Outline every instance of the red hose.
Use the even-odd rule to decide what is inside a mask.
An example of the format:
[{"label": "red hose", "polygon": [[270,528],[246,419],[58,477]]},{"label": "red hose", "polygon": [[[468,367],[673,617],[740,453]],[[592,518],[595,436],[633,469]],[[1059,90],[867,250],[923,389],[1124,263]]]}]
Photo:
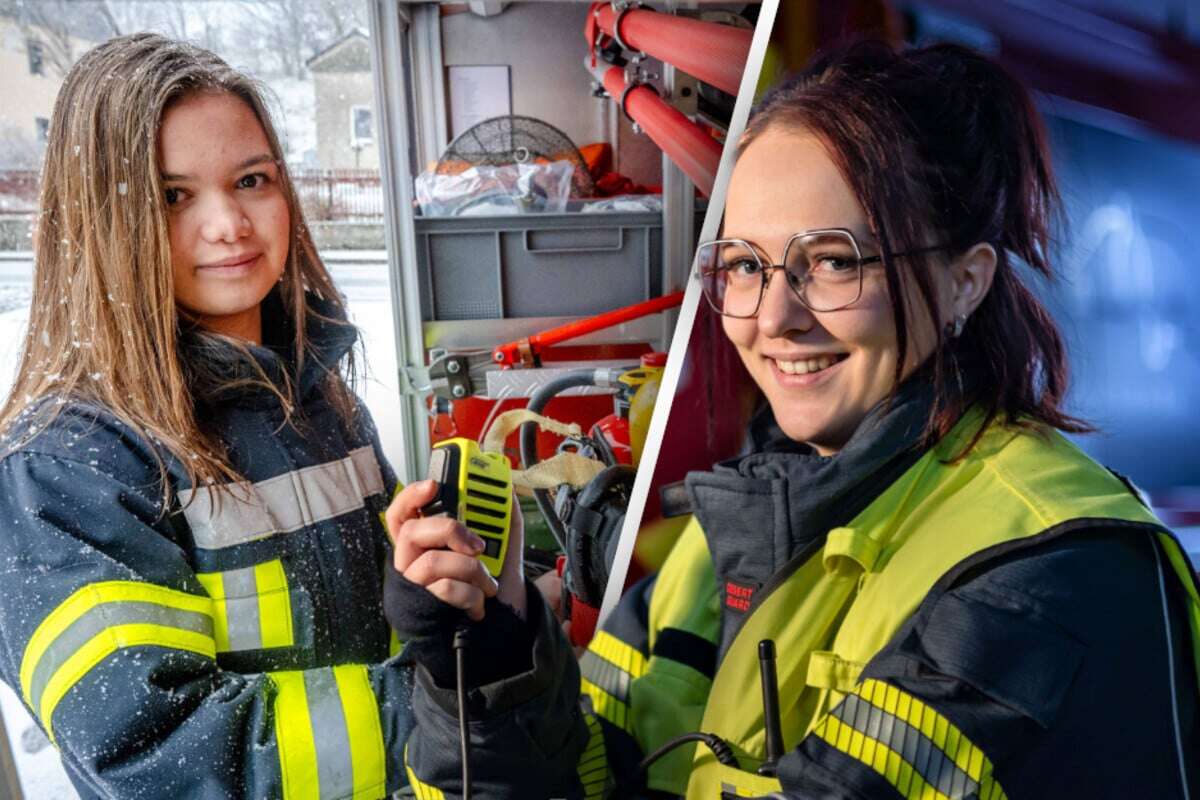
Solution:
[{"label": "red hose", "polygon": [[[738,93],[753,34],[753,30],[706,22],[643,9],[627,10],[620,19],[620,39],[632,49],[642,51],[732,95]],[[593,4],[592,11],[601,31],[610,36],[615,36],[614,24],[618,18],[610,3]]]},{"label": "red hose", "polygon": [[[711,196],[723,146],[703,129],[660,98],[654,90],[645,86],[635,86],[625,99],[625,107],[629,115],[667,156],[681,169],[705,196]],[[593,71],[613,100],[619,103],[625,94],[626,82],[623,69],[602,66]]]}]

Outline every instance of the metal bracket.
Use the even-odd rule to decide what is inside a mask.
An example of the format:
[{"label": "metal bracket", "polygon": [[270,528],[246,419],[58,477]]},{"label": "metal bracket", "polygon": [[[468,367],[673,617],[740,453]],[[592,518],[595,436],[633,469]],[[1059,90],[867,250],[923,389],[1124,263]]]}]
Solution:
[{"label": "metal bracket", "polygon": [[428,369],[420,367],[405,366],[398,370],[398,391],[403,396],[414,396],[418,397],[427,395],[431,392],[430,380]]},{"label": "metal bracket", "polygon": [[432,361],[428,369],[428,385],[425,392],[431,392],[438,398],[452,401],[483,393],[485,389],[485,373],[496,368],[491,359],[490,351],[458,352],[441,352],[431,352]]},{"label": "metal bracket", "polygon": [[657,88],[646,80],[640,75],[631,77],[627,71],[626,78],[626,85],[619,99],[618,104],[623,114],[630,123],[638,130],[637,123],[630,114],[627,107],[627,100],[630,92],[639,87],[645,87],[658,94]]},{"label": "metal bracket", "polygon": [[613,0],[611,5],[616,15],[613,22],[613,38],[623,51],[638,52],[626,42],[621,35],[621,25],[624,15],[631,10],[639,9],[643,4],[637,0]]}]

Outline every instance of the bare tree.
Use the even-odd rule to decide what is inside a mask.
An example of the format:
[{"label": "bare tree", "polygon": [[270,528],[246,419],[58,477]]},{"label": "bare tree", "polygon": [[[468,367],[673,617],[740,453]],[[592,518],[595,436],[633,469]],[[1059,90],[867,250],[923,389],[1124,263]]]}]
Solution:
[{"label": "bare tree", "polygon": [[43,64],[61,77],[65,76],[79,55],[76,51],[75,41],[69,21],[76,12],[78,4],[63,0],[0,0],[0,13],[15,20],[26,42],[40,47]]},{"label": "bare tree", "polygon": [[307,60],[355,28],[366,28],[365,9],[362,4],[343,0],[243,0],[241,6],[255,23],[255,27],[264,40],[264,44],[277,58],[279,70],[284,75],[299,78],[305,76]]}]

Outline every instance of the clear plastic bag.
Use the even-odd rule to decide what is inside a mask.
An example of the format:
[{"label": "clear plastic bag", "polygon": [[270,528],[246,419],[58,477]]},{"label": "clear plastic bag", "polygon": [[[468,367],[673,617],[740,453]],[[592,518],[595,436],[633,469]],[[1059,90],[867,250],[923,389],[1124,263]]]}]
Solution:
[{"label": "clear plastic bag", "polygon": [[561,213],[566,212],[575,166],[569,161],[555,161],[547,163],[513,164],[498,166],[478,165],[453,175],[423,172],[415,179],[417,200],[423,216],[469,216],[532,213]]}]

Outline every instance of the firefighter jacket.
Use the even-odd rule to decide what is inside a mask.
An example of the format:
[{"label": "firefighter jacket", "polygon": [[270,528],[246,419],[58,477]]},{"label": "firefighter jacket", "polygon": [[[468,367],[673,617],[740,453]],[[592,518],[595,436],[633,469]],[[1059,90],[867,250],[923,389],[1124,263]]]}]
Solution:
[{"label": "firefighter jacket", "polygon": [[[1200,750],[1200,595],[1182,549],[1124,485],[1053,431],[992,426],[962,459],[953,460],[978,428],[980,416],[969,413],[949,437],[930,450],[913,447],[926,406],[916,401],[869,419],[842,452],[829,460],[795,451],[759,452],[715,471],[688,476],[695,516],[658,575],[628,592],[580,661],[583,721],[600,726],[604,745],[586,751],[573,774],[561,769],[562,795],[594,798],[615,782],[617,796],[764,797],[876,800],[901,798],[1180,797],[1197,796]],[[757,643],[775,641],[784,753],[774,777],[759,775],[766,747]],[[731,750],[731,765],[720,764],[706,745],[690,743],[653,762],[643,787],[636,763],[673,738],[696,730],[718,735]],[[431,787],[453,779],[447,769],[409,759],[414,774]],[[447,724],[417,691],[418,729]],[[487,796],[525,796],[518,789]]]},{"label": "firefighter jacket", "polygon": [[[285,424],[279,400],[266,388],[218,387],[198,398],[199,412],[228,448],[229,459],[245,480],[231,493],[189,483],[182,465],[168,458],[171,506],[164,511],[157,458],[164,453],[97,405],[63,400],[56,418],[26,445],[0,459],[0,565],[0,671],[59,749],[69,776],[83,798],[378,798],[404,784],[401,751],[410,726],[410,667],[389,656],[390,633],[381,613],[382,569],[390,549],[380,517],[395,483],[365,407],[347,430],[325,399],[319,384],[353,344],[357,331],[347,322],[313,320],[308,331],[312,348],[295,388],[296,424]],[[265,346],[251,348],[254,359],[279,386],[291,364],[290,332],[274,294],[264,304]],[[230,380],[254,374],[233,348],[214,337],[192,337],[188,357],[203,359]]]}]

